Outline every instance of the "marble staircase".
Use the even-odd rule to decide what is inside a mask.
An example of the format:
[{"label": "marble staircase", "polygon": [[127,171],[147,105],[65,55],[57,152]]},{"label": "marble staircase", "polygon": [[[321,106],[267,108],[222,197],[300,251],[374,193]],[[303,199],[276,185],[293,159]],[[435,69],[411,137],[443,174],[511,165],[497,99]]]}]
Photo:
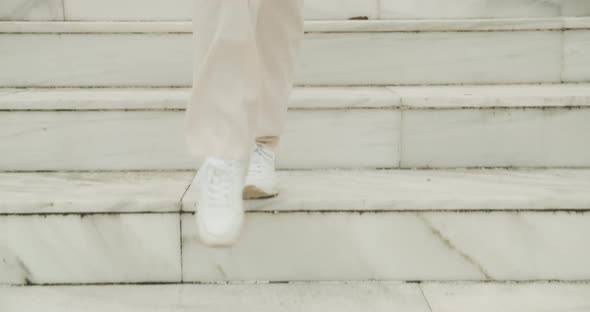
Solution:
[{"label": "marble staircase", "polygon": [[306,5],[306,34],[303,57],[289,109],[289,121],[279,154],[281,196],[270,200],[248,202],[244,235],[234,248],[214,249],[203,246],[195,237],[193,179],[196,163],[186,152],[182,130],[190,80],[190,0],[4,0],[0,5],[0,311],[232,311],[246,306],[259,311],[590,311],[590,243],[590,34],[590,3],[585,0],[374,0],[307,0]]}]

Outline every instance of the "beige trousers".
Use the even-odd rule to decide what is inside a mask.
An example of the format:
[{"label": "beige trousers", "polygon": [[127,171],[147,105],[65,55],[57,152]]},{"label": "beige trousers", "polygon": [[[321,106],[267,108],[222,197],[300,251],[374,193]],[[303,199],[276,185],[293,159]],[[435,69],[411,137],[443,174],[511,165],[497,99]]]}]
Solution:
[{"label": "beige trousers", "polygon": [[284,126],[295,66],[303,36],[303,0],[195,0],[194,24],[194,69],[193,86],[186,116],[186,136],[189,149],[192,155],[200,159],[210,155],[229,159],[248,159],[255,141],[275,147]]}]

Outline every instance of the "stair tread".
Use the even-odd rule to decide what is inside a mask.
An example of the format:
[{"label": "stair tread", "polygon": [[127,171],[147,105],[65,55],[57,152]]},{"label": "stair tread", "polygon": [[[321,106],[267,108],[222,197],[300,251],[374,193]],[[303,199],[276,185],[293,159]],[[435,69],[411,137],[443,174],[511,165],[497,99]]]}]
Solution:
[{"label": "stair tread", "polygon": [[[345,20],[305,21],[305,32],[403,32],[426,31],[499,31],[585,29],[590,28],[590,17],[544,17],[542,18],[502,18],[480,19],[409,19],[387,20]],[[192,32],[191,22],[187,21],[76,21],[5,21],[0,23],[0,33],[188,33]]]},{"label": "stair tread", "polygon": [[101,212],[105,213],[138,212],[155,212],[180,211],[180,199],[192,179],[193,174],[189,172],[136,172],[53,172],[25,173],[0,173],[0,213],[10,214],[17,213],[80,213]]},{"label": "stair tread", "polygon": [[[384,108],[491,108],[590,107],[590,83],[570,83],[565,84],[499,85],[404,86],[366,87],[295,87],[289,107],[293,109]],[[188,88],[38,88],[19,89],[5,88],[0,90],[0,110],[154,110],[185,109],[190,92]]]},{"label": "stair tread", "polygon": [[[281,194],[273,199],[246,202],[246,209],[252,212],[261,211],[278,212],[310,211],[341,212],[448,210],[586,210],[590,208],[590,169],[530,169],[526,170],[492,169],[462,169],[458,170],[343,170],[283,171],[279,172]],[[94,213],[132,213],[195,211],[195,191],[190,185],[194,173],[187,171],[165,172],[78,172],[0,173],[0,214]]]},{"label": "stair tread", "polygon": [[372,283],[356,282],[352,283],[311,283],[265,284],[201,285],[129,285],[73,286],[11,287],[0,288],[0,297],[4,312],[29,311],[45,311],[49,312],[68,310],[128,312],[143,311],[185,311],[189,310],[228,311],[245,309],[260,311],[408,311],[417,312],[440,311],[504,311],[508,312],[549,310],[562,311],[584,307],[590,305],[590,285],[583,283],[547,283],[543,282],[511,284],[499,283],[398,283],[378,282]]},{"label": "stair tread", "polygon": [[[146,109],[153,110],[176,109],[185,109],[190,92],[188,88],[73,88],[33,89],[0,89],[0,110],[50,110],[61,109],[84,110],[123,109]],[[290,108],[353,108],[357,107],[374,108],[400,106],[399,97],[386,88],[356,87],[299,87],[294,89]],[[590,99],[590,91],[587,95]]]}]

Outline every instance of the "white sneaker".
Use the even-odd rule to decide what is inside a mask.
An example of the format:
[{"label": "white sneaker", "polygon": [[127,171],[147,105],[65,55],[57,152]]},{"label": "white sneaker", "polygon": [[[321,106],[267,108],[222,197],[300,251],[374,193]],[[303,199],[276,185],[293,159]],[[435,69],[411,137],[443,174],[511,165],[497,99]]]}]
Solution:
[{"label": "white sneaker", "polygon": [[278,195],[276,172],[275,171],[275,156],[273,151],[257,143],[251,156],[243,194],[243,199],[258,199],[274,197]]},{"label": "white sneaker", "polygon": [[193,182],[196,187],[197,195],[197,207],[196,220],[201,241],[207,245],[216,246],[225,246],[233,244],[238,238],[240,233],[244,217],[244,213],[242,195],[246,170],[246,166],[245,162],[232,160],[227,160],[211,157],[206,159],[195,177]]}]

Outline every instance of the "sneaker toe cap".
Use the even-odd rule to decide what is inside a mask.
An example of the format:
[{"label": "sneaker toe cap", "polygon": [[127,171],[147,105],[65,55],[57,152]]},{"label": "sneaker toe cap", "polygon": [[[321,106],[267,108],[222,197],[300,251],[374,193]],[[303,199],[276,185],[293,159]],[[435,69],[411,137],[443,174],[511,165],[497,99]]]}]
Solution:
[{"label": "sneaker toe cap", "polygon": [[197,212],[197,224],[201,240],[205,243],[211,245],[222,245],[231,244],[235,242],[239,236],[243,221],[243,213],[232,213],[198,214]]}]

